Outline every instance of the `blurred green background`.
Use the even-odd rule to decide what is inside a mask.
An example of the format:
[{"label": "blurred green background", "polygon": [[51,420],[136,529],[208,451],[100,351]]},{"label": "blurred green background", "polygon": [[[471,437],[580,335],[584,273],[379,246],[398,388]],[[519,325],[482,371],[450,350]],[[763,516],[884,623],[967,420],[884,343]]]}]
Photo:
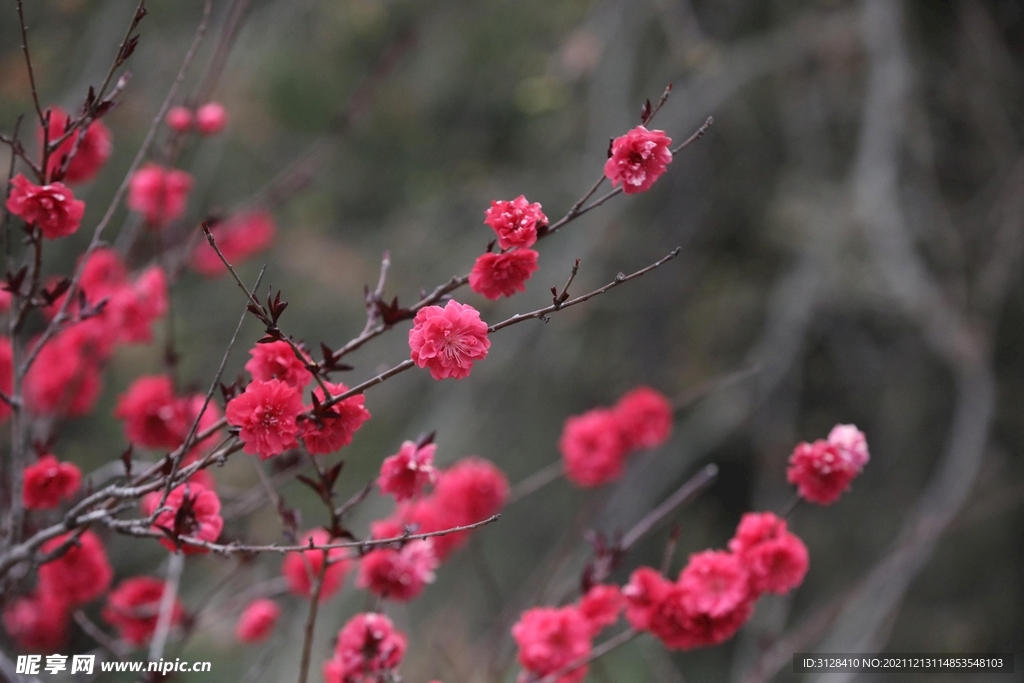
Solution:
[{"label": "blurred green background", "polygon": [[[796,441],[823,438],[836,422],[854,422],[866,432],[873,459],[851,490],[834,507],[798,507],[790,523],[811,549],[811,572],[790,598],[764,598],[751,624],[726,646],[671,654],[648,636],[624,646],[592,668],[593,681],[792,680],[791,652],[1019,652],[1024,639],[1024,412],[1024,288],[1018,276],[1024,244],[1024,8],[1008,0],[436,0],[257,0],[244,4],[215,0],[210,30],[182,92],[194,92],[234,8],[245,20],[212,95],[230,111],[227,132],[186,148],[179,165],[196,177],[188,223],[247,204],[297,158],[309,159],[310,181],[273,204],[280,231],[273,251],[239,269],[250,283],[266,261],[265,281],[290,303],[281,324],[297,338],[339,346],[363,328],[363,285],[375,283],[382,251],[391,250],[392,268],[384,294],[406,301],[468,269],[492,236],[481,220],[490,200],[526,195],[555,220],[599,177],[609,139],[638,124],[640,105],[672,82],[673,94],[653,125],[681,141],[713,114],[710,135],[681,153],[648,194],[616,198],[541,244],[540,268],[523,294],[494,304],[466,290],[457,294],[491,322],[547,304],[577,257],[583,262],[571,292],[582,293],[683,246],[681,259],[583,306],[502,331],[467,381],[434,382],[425,371],[408,372],[367,393],[372,419],[344,452],[341,496],[360,490],[404,440],[436,429],[441,464],[475,453],[499,463],[514,484],[555,460],[562,420],[647,383],[686,403],[667,446],[635,460],[622,483],[582,492],[559,480],[518,504],[443,566],[421,600],[387,610],[411,639],[403,679],[415,683],[514,680],[508,629],[520,610],[574,585],[590,553],[582,531],[627,529],[708,461],[721,467],[715,486],[676,516],[682,532],[672,571],[693,551],[724,546],[744,510],[780,509],[790,497],[784,464]],[[49,272],[69,270],[139,147],[194,35],[203,4],[197,0],[151,0],[121,105],[107,117],[116,150],[104,173],[78,195],[89,203],[84,229],[48,254]],[[105,73],[135,4],[126,0],[35,0],[26,7],[41,99],[73,110]],[[207,386],[244,304],[233,282],[185,274],[173,291],[174,328],[184,381]],[[215,680],[290,680],[297,671],[303,603],[286,597],[282,628],[262,649],[233,645],[234,611],[224,609],[171,657],[212,661]],[[133,377],[162,370],[160,343],[118,352],[96,417],[67,424],[54,450],[92,470],[115,458],[125,445],[112,406]],[[31,105],[13,1],[0,8],[0,128],[8,132]],[[355,383],[407,357],[406,322],[353,356]],[[119,578],[158,571],[166,554],[157,544],[107,537]],[[338,629],[366,600],[350,587],[325,607],[317,629],[313,681]],[[191,610],[235,562],[190,557],[182,590]],[[227,526],[224,537],[270,542],[281,538],[277,515],[266,507]],[[246,455],[238,454],[216,474],[226,504],[258,483]],[[621,583],[638,564],[658,564],[669,531],[664,526],[628,555],[615,577]],[[267,556],[231,574],[227,595],[277,575],[280,559]],[[301,485],[287,484],[281,493],[302,510],[304,528],[325,521],[318,502]],[[259,326],[250,320],[228,365],[228,378],[240,373]],[[372,496],[352,520],[356,530],[389,512],[389,502]],[[1024,680],[1024,675],[957,674],[928,680]],[[133,225],[121,208],[108,236]],[[151,256],[144,245],[131,254],[136,267]],[[74,652],[92,645],[76,630]]]}]

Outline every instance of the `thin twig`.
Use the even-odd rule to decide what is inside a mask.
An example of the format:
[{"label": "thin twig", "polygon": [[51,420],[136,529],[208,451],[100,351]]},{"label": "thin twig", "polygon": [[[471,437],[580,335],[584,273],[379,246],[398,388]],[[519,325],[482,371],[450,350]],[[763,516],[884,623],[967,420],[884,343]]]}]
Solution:
[{"label": "thin twig", "polygon": [[648,514],[623,536],[620,546],[622,550],[627,550],[649,532],[660,522],[669,515],[678,507],[691,499],[715,481],[718,474],[718,466],[712,463],[707,465],[699,472],[682,485],[676,492]]},{"label": "thin twig", "polygon": [[328,566],[326,554],[319,571],[313,581],[309,600],[310,604],[304,634],[299,674],[297,683],[306,683],[308,676],[311,657],[312,644],[320,598],[325,576]]},{"label": "thin twig", "polygon": [[149,661],[159,661],[162,657],[173,620],[179,585],[184,565],[184,554],[180,552],[172,552],[169,558],[166,579],[159,606],[158,616],[154,633],[149,650]]}]

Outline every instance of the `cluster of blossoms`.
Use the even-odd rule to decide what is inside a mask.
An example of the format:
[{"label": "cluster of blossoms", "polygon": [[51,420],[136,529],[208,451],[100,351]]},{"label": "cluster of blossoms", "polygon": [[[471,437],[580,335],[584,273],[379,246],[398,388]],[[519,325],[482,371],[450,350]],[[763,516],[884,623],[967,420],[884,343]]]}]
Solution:
[{"label": "cluster of blossoms", "polygon": [[799,495],[804,499],[822,505],[827,505],[836,501],[844,491],[848,490],[852,481],[862,470],[869,458],[865,435],[853,425],[840,425],[832,429],[826,440],[798,444],[790,457],[787,478],[789,482],[797,486]]},{"label": "cluster of blossoms", "polygon": [[493,229],[501,251],[497,253],[487,252],[477,259],[469,276],[470,287],[476,292],[492,300],[498,300],[501,296],[510,297],[516,293],[525,291],[525,283],[538,268],[538,252],[530,248],[538,240],[538,230],[548,225],[548,219],[542,211],[540,203],[531,203],[521,195],[510,201],[492,201],[491,207],[485,212],[485,224]]},{"label": "cluster of blossoms", "polygon": [[616,480],[622,476],[626,458],[638,450],[658,447],[668,439],[672,432],[673,409],[669,400],[659,392],[649,387],[641,386],[627,393],[611,408],[595,408],[581,415],[569,417],[564,424],[559,446],[566,475],[573,483],[586,488],[596,487]]},{"label": "cluster of blossoms", "polygon": [[168,110],[165,120],[169,128],[180,134],[189,132],[194,126],[199,133],[206,136],[214,135],[222,131],[227,124],[228,116],[224,106],[216,102],[210,102],[199,107],[195,112],[184,106],[175,106]]},{"label": "cluster of blossoms", "polygon": [[[361,393],[336,402],[313,418],[299,419],[313,407],[302,404],[302,391],[314,378],[307,366],[312,363],[307,355],[301,361],[287,341],[276,341],[257,345],[250,351],[252,357],[246,365],[252,379],[243,392],[228,402],[225,412],[228,424],[239,428],[239,436],[246,452],[264,459],[279,455],[298,446],[298,439],[302,439],[308,452],[315,455],[331,453],[349,444],[355,433],[371,415],[365,407],[365,400]],[[313,393],[318,403],[323,405],[332,397],[345,393],[349,388],[343,384],[324,381],[323,386],[330,392],[329,397],[319,385]]]}]

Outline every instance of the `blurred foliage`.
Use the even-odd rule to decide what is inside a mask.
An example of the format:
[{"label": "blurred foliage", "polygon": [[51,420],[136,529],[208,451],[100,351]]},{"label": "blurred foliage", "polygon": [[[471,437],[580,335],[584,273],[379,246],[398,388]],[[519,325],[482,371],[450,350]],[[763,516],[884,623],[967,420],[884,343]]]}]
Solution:
[{"label": "blurred foliage", "polygon": [[[388,611],[411,636],[404,680],[497,681],[486,666],[491,653],[510,655],[507,631],[516,610],[574,585],[588,552],[582,537],[585,513],[605,532],[629,527],[708,460],[722,467],[718,483],[677,516],[682,530],[674,571],[691,551],[724,545],[744,510],[780,508],[789,497],[784,462],[796,441],[822,438],[835,422],[855,422],[868,433],[872,462],[839,504],[821,509],[799,508],[790,519],[811,550],[812,572],[792,599],[765,599],[747,633],[718,649],[670,655],[644,637],[595,665],[591,680],[743,680],[763,645],[843,594],[887,552],[947,445],[956,398],[955,377],[885,290],[856,224],[849,186],[862,129],[869,67],[861,34],[861,3],[850,0],[439,0],[254,0],[214,95],[232,115],[228,133],[187,149],[180,165],[196,177],[190,220],[243,206],[309,148],[324,154],[309,184],[274,207],[281,231],[263,280],[291,303],[281,323],[298,338],[339,346],[363,327],[363,285],[375,282],[381,252],[390,250],[393,265],[385,292],[403,302],[467,269],[492,236],[481,220],[490,200],[524,194],[556,219],[599,176],[609,138],[637,124],[640,105],[673,81],[676,90],[655,123],[681,141],[711,114],[716,122],[710,135],[681,154],[647,195],[617,198],[542,244],[540,266],[525,294],[495,304],[461,292],[491,322],[547,303],[577,257],[583,262],[572,292],[580,293],[684,246],[681,260],[545,323],[519,325],[495,336],[490,356],[463,382],[433,382],[425,372],[409,372],[367,394],[372,419],[343,453],[342,497],[361,489],[402,440],[436,429],[441,463],[472,453],[495,460],[515,483],[555,460],[562,420],[645,383],[680,397],[710,381],[713,386],[682,413],[672,443],[638,460],[617,489],[582,492],[559,480],[512,509],[446,564],[422,599]],[[914,245],[952,303],[971,300],[970,280],[998,246],[995,226],[1023,205],[999,200],[1024,149],[1024,9],[1007,0],[903,2],[912,81],[901,187]],[[896,652],[1007,652],[1024,643],[1024,462],[1024,356],[1024,289],[1014,273],[995,323],[993,360],[999,401],[980,472],[966,504],[888,621],[880,646]],[[124,0],[35,0],[27,8],[41,98],[71,109],[104,74],[133,6]],[[123,102],[106,120],[115,133],[115,154],[102,178],[84,189],[88,227],[98,220],[140,144],[194,34],[202,2],[152,0]],[[185,275],[172,294],[182,382],[206,387],[244,305],[233,282]],[[213,661],[217,680],[238,680],[255,662],[270,679],[289,679],[297,668],[303,605],[289,598],[282,625],[264,656],[232,644],[233,613],[206,625],[177,657]],[[68,423],[56,451],[91,470],[117,457],[124,439],[110,413],[118,395],[136,375],[161,371],[162,344],[118,353],[96,418]],[[0,129],[32,110],[12,2],[0,10]],[[404,325],[352,356],[354,383],[408,356]],[[118,576],[157,572],[164,552],[157,544],[109,538]],[[336,630],[365,600],[350,589],[322,610],[313,661],[326,659]],[[199,557],[186,568],[183,599],[192,608],[236,563]],[[270,507],[228,525],[224,536],[276,541],[281,525]],[[258,484],[248,458],[240,453],[216,473],[226,499]],[[615,578],[660,559],[668,530],[663,528],[632,552]],[[185,85],[190,92],[211,54],[231,2],[216,0],[210,34]],[[46,270],[66,273],[92,228],[52,247]],[[233,590],[276,575],[280,559],[267,556],[233,576]],[[319,503],[297,483],[281,490],[303,513],[304,526],[323,521]],[[238,374],[260,330],[250,320],[228,364],[228,378]],[[366,109],[336,136],[330,133],[370,77]],[[372,497],[352,522],[359,529],[389,511],[387,502]],[[413,35],[390,74],[372,78],[384,54]],[[136,267],[152,258],[152,243],[131,253]],[[120,208],[110,236],[132,223]],[[745,367],[754,370],[726,384],[715,380]],[[239,269],[251,283],[262,262]],[[796,680],[785,665],[777,680]]]}]

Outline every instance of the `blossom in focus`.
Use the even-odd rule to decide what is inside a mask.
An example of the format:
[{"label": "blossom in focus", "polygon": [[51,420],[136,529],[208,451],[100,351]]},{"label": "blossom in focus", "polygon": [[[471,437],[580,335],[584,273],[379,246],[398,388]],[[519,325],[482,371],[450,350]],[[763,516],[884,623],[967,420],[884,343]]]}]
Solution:
[{"label": "blossom in focus", "polygon": [[185,483],[172,489],[163,505],[166,509],[157,516],[151,528],[154,531],[172,534],[173,538],[161,538],[159,542],[170,551],[179,550],[186,554],[207,553],[209,549],[183,542],[176,542],[180,536],[215,543],[223,528],[224,521],[220,514],[221,502],[216,492],[194,483]]},{"label": "blossom in focus", "polygon": [[85,212],[85,202],[76,199],[70,188],[59,182],[41,186],[35,185],[20,173],[12,179],[6,206],[10,213],[24,220],[27,224],[37,226],[44,237],[50,240],[74,234],[78,229]]},{"label": "blossom in focus", "polygon": [[31,595],[17,598],[8,603],[4,609],[2,619],[4,629],[21,651],[50,653],[61,648],[66,643],[69,618],[69,610],[67,605],[56,597],[40,592]]},{"label": "blossom in focus", "polygon": [[521,195],[510,201],[492,201],[490,208],[485,211],[485,224],[491,227],[497,236],[499,247],[505,249],[516,247],[531,247],[537,240],[539,227],[546,225],[548,221],[539,203],[529,203],[525,196]]},{"label": "blossom in focus", "polygon": [[432,377],[437,380],[448,378],[462,379],[469,375],[474,363],[486,357],[490,344],[487,325],[480,318],[479,312],[471,306],[450,300],[443,309],[438,306],[428,306],[421,309],[416,314],[413,327],[408,334],[412,360],[419,367],[429,369]]},{"label": "blossom in focus", "polygon": [[[539,678],[558,671],[588,655],[592,649],[591,626],[575,607],[568,606],[560,608],[540,607],[528,610],[521,615],[520,619],[512,628],[512,635],[518,647],[518,660],[524,668]],[[575,683],[582,680],[586,675],[588,667],[583,665],[559,678],[557,683]]]},{"label": "blossom in focus", "polygon": [[389,679],[388,674],[396,669],[403,659],[407,645],[407,637],[395,628],[391,620],[385,615],[371,612],[357,614],[343,626],[338,635],[333,657],[323,664],[323,675],[325,683],[370,683]]},{"label": "blossom in focus", "polygon": [[256,643],[266,640],[274,630],[281,611],[277,603],[267,598],[262,598],[253,601],[244,609],[238,620],[235,631],[237,640],[243,643]]},{"label": "blossom in focus", "polygon": [[[333,453],[351,442],[355,433],[372,415],[365,407],[365,396],[360,393],[338,402],[327,408],[320,417],[322,424],[317,424],[316,419],[305,421],[302,427],[302,438],[308,452],[314,455]],[[348,387],[342,383],[333,383],[325,381],[324,384],[332,396],[338,396],[347,391]],[[320,403],[326,402],[327,398],[322,388],[318,387],[314,393]]]},{"label": "blossom in focus", "polygon": [[729,541],[728,547],[741,561],[749,573],[751,589],[756,593],[766,592],[784,594],[801,584],[809,567],[809,555],[806,547],[800,538],[788,531],[786,521],[769,512],[744,514],[739,524],[733,539]]},{"label": "blossom in focus", "polygon": [[644,448],[655,448],[663,444],[671,434],[673,423],[673,411],[671,403],[664,395],[650,387],[642,386],[629,391],[620,398],[613,409],[627,447],[631,449]]},{"label": "blossom in focus", "polygon": [[[108,128],[99,120],[92,121],[84,132],[80,129],[64,140],[50,156],[47,165],[47,177],[52,178],[64,162],[64,157],[74,153],[67,165],[66,173],[62,180],[68,183],[85,182],[94,178],[112,154],[112,137]],[[51,107],[48,131],[48,140],[52,142],[63,135],[69,120],[68,114],[59,107]],[[41,127],[38,135],[41,145],[43,137]]]},{"label": "blossom in focus", "polygon": [[608,483],[621,477],[624,470],[624,461],[628,453],[627,443],[623,439],[616,413],[609,409],[597,408],[578,416],[572,416],[566,419],[559,442],[559,446],[567,478],[578,486],[589,488]]},{"label": "blossom in focus", "polygon": [[424,487],[436,481],[437,471],[432,464],[437,444],[427,444],[421,447],[411,441],[404,441],[397,454],[390,456],[383,461],[377,483],[382,493],[391,495],[399,502],[405,501],[421,493]]},{"label": "blossom in focus", "polygon": [[[123,580],[108,596],[107,601],[101,613],[102,618],[117,629],[122,639],[134,646],[139,646],[148,642],[155,632],[159,615],[159,610],[166,583],[156,577],[138,576]],[[179,600],[175,599],[171,615],[171,626],[180,623],[185,613]]]},{"label": "blossom in focus", "polygon": [[[52,596],[69,605],[81,605],[89,602],[106,592],[113,578],[113,570],[108,560],[104,546],[96,534],[88,530],[77,536],[61,556],[40,566],[38,571],[39,587],[40,592]],[[59,549],[75,535],[71,532],[51,539],[42,545],[42,552],[48,553]]]},{"label": "blossom in focus", "polygon": [[[351,564],[344,548],[335,548],[328,550],[307,550],[287,554],[282,565],[282,574],[285,578],[290,592],[305,597],[310,597],[314,578],[320,574],[326,558],[330,560],[323,578],[320,595],[320,601],[325,602],[339,590]],[[326,530],[318,528],[305,533],[300,540],[301,545],[312,543],[319,546],[330,544],[333,540]]]},{"label": "blossom in focus", "polygon": [[525,292],[525,283],[538,268],[538,253],[531,249],[520,248],[502,253],[486,253],[478,257],[469,275],[469,284],[473,290],[491,300],[498,300],[501,296],[510,297],[517,292]]},{"label": "blossom in focus", "polygon": [[23,476],[23,502],[26,509],[32,510],[53,509],[59,506],[61,500],[69,498],[79,489],[81,482],[81,471],[75,464],[67,462],[60,462],[53,454],[47,454],[40,457],[36,463],[25,468]]},{"label": "blossom in focus", "polygon": [[261,459],[270,458],[298,445],[296,438],[301,430],[296,419],[304,410],[299,389],[279,380],[257,381],[249,382],[244,392],[229,401],[224,412],[229,424],[240,428],[239,435],[246,453],[259,455]]},{"label": "blossom in focus", "polygon": [[186,172],[176,169],[167,169],[155,164],[149,164],[135,171],[130,181],[127,202],[128,209],[144,215],[150,227],[159,228],[183,216],[187,206],[188,196],[192,188],[192,177]]},{"label": "blossom in focus", "polygon": [[436,569],[439,563],[433,547],[433,541],[429,538],[409,541],[399,549],[388,547],[380,548],[370,551],[360,559],[359,571],[356,581],[357,586],[383,598],[404,602],[414,599],[422,592],[426,585],[434,581]]},{"label": "blossom in focus", "polygon": [[614,186],[621,184],[624,192],[628,194],[640,193],[649,189],[660,175],[664,173],[668,164],[672,161],[672,153],[669,148],[672,140],[661,130],[648,131],[644,126],[638,126],[624,135],[617,138],[612,142],[610,155],[604,167],[604,173]]},{"label": "blossom in focus", "polygon": [[256,344],[249,352],[251,358],[245,365],[245,369],[249,372],[253,379],[261,381],[279,380],[300,390],[304,388],[313,378],[312,373],[306,368],[306,364],[296,356],[290,344],[284,340],[260,344]]},{"label": "blossom in focus", "polygon": [[[266,210],[256,210],[237,214],[227,220],[212,227],[211,230],[217,245],[226,260],[235,267],[253,256],[267,249],[273,241],[276,231],[273,215]],[[190,260],[191,267],[205,277],[215,277],[228,272],[222,261],[207,239],[202,239],[196,246]]]},{"label": "blossom in focus", "polygon": [[858,474],[859,470],[850,459],[845,457],[839,447],[824,440],[818,440],[813,443],[801,443],[797,445],[790,457],[787,472],[787,481],[797,486],[799,495],[806,500],[826,506],[836,501],[844,491],[848,489],[853,478]]},{"label": "blossom in focus", "polygon": [[227,122],[227,113],[225,108],[219,103],[213,101],[203,105],[196,111],[195,118],[196,127],[199,132],[204,135],[213,135],[219,133],[225,126]]}]

